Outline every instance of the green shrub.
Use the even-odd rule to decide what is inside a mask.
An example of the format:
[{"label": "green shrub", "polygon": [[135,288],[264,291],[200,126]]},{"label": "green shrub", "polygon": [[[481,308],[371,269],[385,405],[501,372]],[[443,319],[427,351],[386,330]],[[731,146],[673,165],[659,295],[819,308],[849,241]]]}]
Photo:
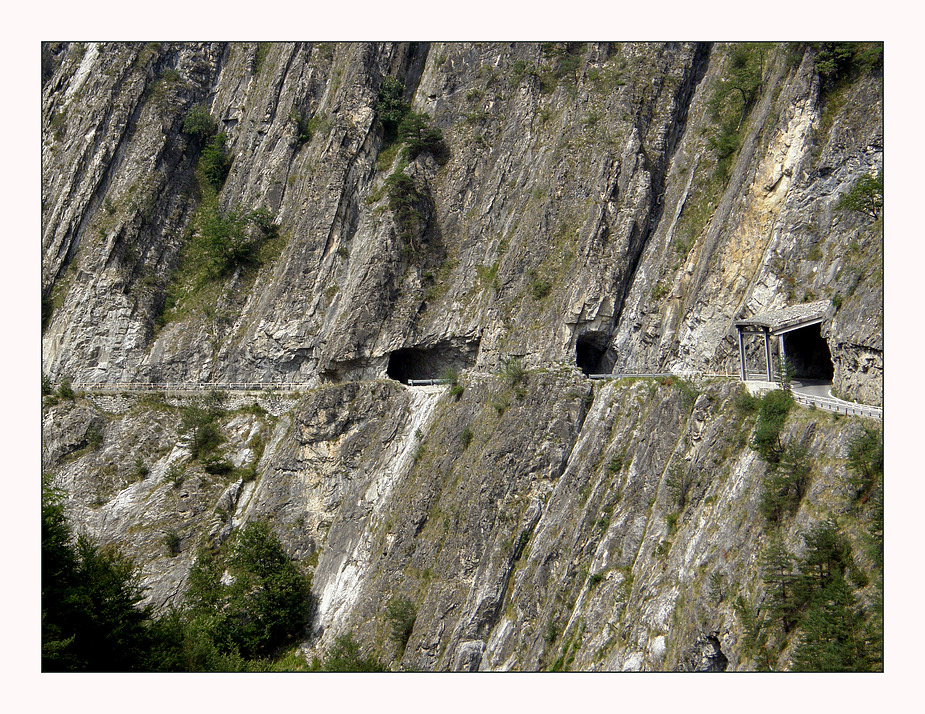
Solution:
[{"label": "green shrub", "polygon": [[762,480],[761,498],[759,504],[759,508],[768,523],[779,523],[785,515],[792,515],[796,513],[804,497],[808,492],[810,484],[811,468],[807,447],[790,442],[782,451],[777,462],[769,463],[767,471]]},{"label": "green shrub", "polygon": [[740,132],[745,119],[757,99],[762,80],[765,50],[761,43],[735,43],[728,47],[723,79],[716,84],[708,101],[708,111],[715,128],[708,137],[708,144],[716,158],[716,173],[722,183],[729,177],[734,157],[740,147],[742,139]]},{"label": "green shrub", "polygon": [[675,505],[679,512],[683,511],[688,502],[692,490],[698,479],[698,473],[693,469],[681,463],[675,463],[669,470],[666,480],[666,486],[669,497],[669,502]]},{"label": "green shrub", "polygon": [[168,482],[176,489],[180,487],[185,479],[185,467],[179,462],[174,462],[169,468],[165,476],[165,481]]},{"label": "green shrub", "polygon": [[752,415],[760,409],[761,403],[761,399],[751,394],[746,389],[740,389],[735,395],[733,399],[733,404],[735,408],[740,415],[747,416]]},{"label": "green shrub", "polygon": [[220,191],[230,170],[231,158],[227,149],[227,134],[219,133],[207,141],[202,150],[198,164],[198,170],[203,180],[216,192]]},{"label": "green shrub", "polygon": [[769,463],[777,463],[784,449],[780,441],[780,433],[785,423],[793,402],[792,394],[788,391],[782,390],[770,390],[762,397],[758,420],[752,442],[752,447],[757,451],[763,460]]},{"label": "green shrub", "polygon": [[386,608],[385,615],[389,623],[389,637],[398,645],[399,651],[403,652],[412,632],[416,618],[416,610],[414,604],[406,598],[401,597],[391,600]]},{"label": "green shrub", "polygon": [[151,653],[157,643],[151,607],[141,607],[143,592],[133,562],[116,550],[102,547],[81,534],[74,542],[64,514],[60,493],[43,485],[41,537],[41,654],[43,671],[85,671],[116,672],[153,668]]},{"label": "green shrub", "polygon": [[[251,522],[246,525],[215,554],[201,551],[190,574],[190,584],[186,598],[189,622],[200,627],[221,652],[238,653],[245,658],[265,657],[278,651],[301,635],[308,621],[310,579],[302,575],[286,554],[279,540],[265,522]],[[222,580],[222,575],[226,569],[234,581]]]},{"label": "green shrub", "polygon": [[826,42],[813,44],[816,53],[814,59],[814,69],[820,77],[823,97],[827,96],[842,80],[849,80],[871,70],[881,64],[883,48],[882,43],[860,42]]},{"label": "green shrub", "polygon": [[208,409],[201,406],[191,405],[181,409],[181,415],[180,434],[191,434],[190,441],[191,456],[195,459],[203,458],[214,452],[223,440],[217,421],[222,412],[216,408]]},{"label": "green shrub", "polygon": [[326,134],[329,127],[329,122],[323,116],[316,114],[309,117],[304,113],[294,108],[289,118],[295,123],[296,132],[295,145],[297,149],[300,148],[311,140],[316,133]]},{"label": "green shrub", "polygon": [[164,534],[163,542],[170,557],[174,557],[180,553],[181,540],[176,531],[171,530]]},{"label": "green shrub", "polygon": [[430,118],[424,114],[409,112],[402,118],[398,128],[398,139],[405,143],[408,159],[413,160],[424,151],[433,155],[440,163],[446,160],[447,148],[444,142],[442,131],[438,128],[430,127]]},{"label": "green shrub", "polygon": [[57,395],[62,399],[74,399],[76,395],[72,388],[72,382],[70,378],[66,376],[62,378],[57,391]]},{"label": "green shrub", "polygon": [[211,458],[205,461],[203,467],[206,472],[213,475],[226,475],[232,473],[234,469],[233,465],[225,459]]},{"label": "green shrub", "polygon": [[360,653],[360,646],[353,638],[352,632],[338,637],[331,648],[326,652],[323,662],[316,659],[312,663],[311,669],[315,671],[336,672],[379,672],[384,671],[383,667],[373,655],[363,657]]},{"label": "green shrub", "polygon": [[206,106],[202,104],[197,104],[190,109],[184,120],[182,132],[195,137],[203,142],[214,136],[217,132],[217,125]]},{"label": "green shrub", "polygon": [[848,191],[840,195],[835,207],[836,210],[850,210],[859,212],[875,220],[879,218],[883,205],[883,174],[882,170],[875,176],[865,175],[859,178]]},{"label": "green shrub", "polygon": [[854,475],[852,483],[856,490],[855,501],[865,501],[882,480],[884,455],[882,435],[879,429],[865,427],[862,432],[853,437],[849,443],[848,460],[848,466]]},{"label": "green shrub", "polygon": [[530,293],[533,299],[539,301],[549,295],[552,289],[552,282],[538,273],[535,269],[529,269],[527,273],[530,279],[529,286]]},{"label": "green shrub", "polygon": [[89,449],[95,450],[101,446],[104,439],[103,432],[99,424],[93,423],[88,426],[84,437]]},{"label": "green shrub", "polygon": [[378,99],[376,107],[376,113],[384,128],[387,143],[391,143],[395,138],[399,124],[409,110],[409,106],[403,101],[405,87],[402,81],[394,77],[385,77],[378,93]]},{"label": "green shrub", "polygon": [[471,443],[473,439],[474,435],[471,429],[467,425],[463,430],[460,435],[460,441],[464,450],[468,448]]},{"label": "green shrub", "polygon": [[666,517],[666,525],[669,535],[675,531],[679,518],[679,513],[675,512],[671,512]]},{"label": "green shrub", "polygon": [[417,208],[421,198],[415,186],[413,179],[399,168],[388,177],[385,182],[388,204],[399,230],[400,237],[404,240],[414,249],[414,235],[422,217]]},{"label": "green shrub", "polygon": [[517,357],[509,357],[502,362],[502,375],[511,387],[516,387],[522,384],[526,377],[526,370],[521,359]]},{"label": "green shrub", "polygon": [[150,470],[144,463],[140,457],[135,459],[134,470],[134,475],[137,480],[142,480],[147,477],[150,472]]}]

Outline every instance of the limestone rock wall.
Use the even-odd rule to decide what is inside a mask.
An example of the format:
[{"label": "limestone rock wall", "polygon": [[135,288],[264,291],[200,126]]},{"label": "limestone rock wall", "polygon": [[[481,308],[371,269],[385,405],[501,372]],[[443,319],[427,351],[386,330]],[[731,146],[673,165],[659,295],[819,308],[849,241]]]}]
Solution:
[{"label": "limestone rock wall", "polygon": [[[477,347],[477,367],[489,370],[514,353],[529,366],[574,365],[579,337],[605,354],[601,369],[732,369],[735,357],[731,326],[735,318],[811,298],[838,297],[843,307],[826,334],[836,363],[836,388],[846,397],[876,401],[882,390],[882,327],[876,322],[882,291],[881,240],[867,220],[832,206],[857,178],[882,166],[881,82],[874,76],[855,83],[823,117],[811,52],[768,47],[758,98],[743,121],[742,146],[725,185],[706,189],[712,175],[710,96],[729,71],[729,48],[702,44],[269,44],[67,44],[58,69],[45,86],[43,290],[51,315],[43,335],[44,369],[49,375],[87,381],[318,381],[381,377],[394,349],[463,342]],[[237,270],[162,327],[156,321],[195,223],[197,146],[181,130],[184,116],[196,104],[205,105],[227,136],[233,163],[219,198],[223,208],[267,209],[283,235],[280,253],[253,275]],[[414,246],[403,245],[384,195],[385,178],[399,167],[374,113],[380,86],[387,75],[403,79],[410,108],[428,115],[443,132],[448,156],[443,166],[425,152],[403,170],[415,181],[421,217]],[[298,142],[298,118],[315,120],[310,141]]]},{"label": "limestone rock wall", "polygon": [[[318,654],[347,631],[390,667],[420,670],[580,670],[752,669],[756,664],[743,648],[744,625],[733,607],[738,595],[758,604],[763,591],[758,560],[770,533],[757,509],[766,466],[748,446],[755,419],[734,407],[739,385],[725,380],[699,385],[665,379],[592,383],[571,371],[530,373],[517,385],[504,375],[463,378],[463,395],[401,387],[387,380],[319,387],[276,415],[251,404],[224,405],[220,456],[236,467],[253,465],[252,476],[214,474],[190,455],[190,434],[178,429],[184,410],[202,398],[125,397],[121,407],[108,412],[90,395],[46,409],[44,468],[67,494],[67,513],[78,529],[125,549],[140,566],[149,601],[160,608],[181,602],[185,581],[199,546],[220,541],[246,520],[266,519],[301,569],[313,574],[313,624],[302,645],[307,654]],[[797,514],[780,530],[792,552],[802,549],[801,536],[829,512],[843,512],[853,492],[845,462],[849,444],[864,423],[796,408],[781,438],[805,444],[813,455],[812,485]],[[389,639],[385,608],[395,598],[407,598],[416,609],[414,629],[403,653]],[[863,542],[844,515],[840,519],[861,558]]]},{"label": "limestone rock wall", "polygon": [[[733,599],[761,600],[758,560],[768,538],[756,509],[765,466],[748,446],[755,418],[738,412],[734,381],[627,380],[591,383],[575,366],[580,354],[599,371],[736,370],[735,319],[794,303],[829,298],[838,306],[823,332],[832,353],[838,396],[876,404],[882,400],[882,221],[834,208],[841,193],[882,166],[882,78],[874,71],[837,88],[836,101],[823,102],[810,47],[766,46],[757,95],[740,122],[741,143],[725,179],[717,182],[710,99],[730,74],[731,48],[701,43],[276,43],[54,43],[54,66],[43,85],[43,373],[82,382],[295,382],[302,393],[144,395],[131,392],[48,400],[43,410],[43,471],[64,491],[72,524],[134,556],[157,608],[179,602],[198,546],[221,540],[247,520],[267,519],[299,566],[313,575],[313,624],[301,647],[316,655],[347,630],[392,668],[435,670],[640,669],[753,669]],[[178,286],[204,201],[196,170],[202,148],[182,128],[189,110],[204,105],[227,137],[232,166],[216,200],[223,211],[266,209],[279,229],[272,253],[254,270],[238,269],[185,294]],[[847,447],[864,423],[796,409],[783,436],[807,444],[814,456],[811,492],[782,534],[793,552],[803,547],[799,536],[848,497]],[[406,164],[385,136],[374,107],[385,77],[402,79],[407,103],[444,133],[445,162],[425,152]],[[196,407],[215,409],[222,437],[218,463],[194,459],[185,417]],[[398,170],[414,181],[418,218],[409,244],[389,208],[386,179]],[[403,653],[389,639],[383,609],[398,596],[413,601],[418,616]],[[462,394],[406,388],[388,375],[459,370]]]}]

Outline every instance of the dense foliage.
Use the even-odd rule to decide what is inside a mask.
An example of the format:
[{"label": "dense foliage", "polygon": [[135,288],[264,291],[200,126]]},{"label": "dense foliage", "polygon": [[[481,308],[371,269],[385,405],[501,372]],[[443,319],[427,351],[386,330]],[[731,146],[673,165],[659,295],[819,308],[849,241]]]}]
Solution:
[{"label": "dense foliage", "polygon": [[378,99],[376,107],[376,113],[384,129],[387,143],[393,141],[397,134],[398,127],[405,115],[409,110],[408,104],[404,102],[403,98],[405,87],[402,81],[394,77],[385,77],[378,93]]},{"label": "dense foliage", "polygon": [[360,651],[360,645],[354,639],[352,633],[347,633],[338,637],[332,647],[327,651],[323,660],[314,659],[311,667],[312,671],[337,672],[380,672],[385,670],[375,657],[371,655],[364,657]]},{"label": "dense foliage", "polygon": [[780,439],[780,434],[793,403],[792,394],[785,390],[771,390],[764,395],[761,402],[757,424],[751,445],[759,454],[762,459],[770,463],[777,463],[784,451],[784,447]]},{"label": "dense foliage", "polygon": [[131,562],[114,550],[100,547],[82,535],[73,542],[58,492],[44,489],[42,508],[42,671],[119,671],[157,669],[155,654],[161,631],[149,608],[138,607],[143,595]]},{"label": "dense foliage", "polygon": [[100,547],[84,536],[73,541],[58,494],[47,489],[43,493],[42,520],[42,667],[44,671],[235,671],[265,668],[265,659],[277,657],[306,630],[310,609],[310,579],[300,573],[266,523],[249,523],[218,551],[201,550],[190,576],[190,585],[184,606],[156,619],[150,607],[140,607],[143,594],[133,562],[114,549]]},{"label": "dense foliage", "polygon": [[[735,608],[744,632],[743,651],[762,669],[773,669],[780,651],[792,644],[791,669],[799,671],[868,671],[882,669],[883,633],[882,620],[883,598],[883,519],[882,498],[883,446],[880,431],[864,426],[849,442],[847,465],[856,490],[848,503],[838,510],[839,518],[831,514],[802,536],[802,554],[790,553],[780,531],[785,519],[796,514],[811,484],[812,464],[807,445],[795,442],[782,443],[781,433],[793,400],[787,390],[773,390],[762,397],[752,445],[767,463],[758,506],[770,531],[760,564],[765,596],[757,611],[740,595]],[[861,534],[860,541],[866,551],[866,565],[860,566],[841,520],[849,518]]]},{"label": "dense foliage", "polygon": [[[201,551],[190,574],[190,584],[186,599],[185,619],[200,641],[205,640],[210,644],[209,652],[217,651],[226,656],[240,656],[247,659],[266,657],[277,653],[302,633],[308,621],[310,581],[297,570],[266,523],[250,522],[216,553],[205,550]],[[206,664],[193,661],[192,665]]]},{"label": "dense foliage", "polygon": [[860,42],[824,42],[814,44],[815,55],[814,60],[814,69],[820,77],[823,95],[828,93],[844,80],[850,80],[881,65],[883,49],[882,43]]}]

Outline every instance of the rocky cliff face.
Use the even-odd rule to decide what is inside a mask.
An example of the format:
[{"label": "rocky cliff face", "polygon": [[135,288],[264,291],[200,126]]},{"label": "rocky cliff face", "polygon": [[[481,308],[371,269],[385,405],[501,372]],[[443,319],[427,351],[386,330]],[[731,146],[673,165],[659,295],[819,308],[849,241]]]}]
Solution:
[{"label": "rocky cliff face", "polygon": [[[156,606],[178,601],[198,543],[221,539],[247,519],[267,518],[293,557],[314,573],[315,616],[304,646],[318,652],[348,629],[392,665],[424,669],[747,669],[755,664],[742,650],[732,595],[761,596],[757,560],[767,536],[755,509],[765,466],[746,444],[755,420],[735,410],[733,382],[624,381],[593,385],[578,371],[736,371],[735,319],[803,301],[832,298],[838,309],[824,328],[840,396],[878,405],[882,398],[882,239],[879,219],[835,207],[840,195],[882,167],[882,80],[875,69],[828,88],[815,70],[813,48],[762,47],[746,57],[732,47],[703,44],[67,44],[50,46],[43,95],[43,369],[52,378],[87,382],[296,382],[303,392],[230,397],[215,408],[230,476],[195,460],[180,418],[196,401],[189,397],[90,396],[45,407],[43,466],[67,492],[72,520],[136,557]],[[254,260],[214,274],[196,272],[209,197],[201,172],[202,142],[183,124],[193,107],[205,106],[226,141],[230,164],[211,215],[260,212],[272,220]],[[848,486],[844,459],[860,424],[801,412],[788,421],[786,437],[810,446],[816,456],[812,489],[784,535],[792,547]],[[404,101],[442,131],[445,151],[404,159],[376,112],[387,77],[403,81]],[[759,63],[733,127],[733,151],[719,149],[722,88],[739,82],[743,61]],[[381,612],[397,596],[416,604],[415,628],[403,652],[393,650]],[[462,395],[409,389],[386,377],[439,377],[447,367],[462,372]],[[389,199],[396,173],[412,181],[414,218],[406,228]],[[524,377],[502,366],[513,356],[529,371]],[[679,502],[675,485],[682,471],[689,486]]]}]

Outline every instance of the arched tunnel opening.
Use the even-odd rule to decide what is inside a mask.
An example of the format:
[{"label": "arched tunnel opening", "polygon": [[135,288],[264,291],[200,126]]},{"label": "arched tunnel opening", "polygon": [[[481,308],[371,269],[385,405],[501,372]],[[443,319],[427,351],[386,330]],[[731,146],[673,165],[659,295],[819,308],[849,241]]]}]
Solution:
[{"label": "arched tunnel opening", "polygon": [[442,379],[450,370],[457,373],[474,365],[478,353],[479,341],[450,340],[427,347],[418,347],[400,348],[390,353],[386,372],[388,377],[405,384],[410,380]]},{"label": "arched tunnel opening", "polygon": [[832,381],[834,374],[834,366],[828,344],[821,334],[821,323],[794,330],[781,335],[784,352],[793,369],[793,377],[827,381]]},{"label": "arched tunnel opening", "polygon": [[613,360],[608,354],[607,344],[608,340],[607,334],[602,332],[588,332],[578,337],[576,343],[576,363],[579,368],[586,375],[609,373],[613,365]]}]

